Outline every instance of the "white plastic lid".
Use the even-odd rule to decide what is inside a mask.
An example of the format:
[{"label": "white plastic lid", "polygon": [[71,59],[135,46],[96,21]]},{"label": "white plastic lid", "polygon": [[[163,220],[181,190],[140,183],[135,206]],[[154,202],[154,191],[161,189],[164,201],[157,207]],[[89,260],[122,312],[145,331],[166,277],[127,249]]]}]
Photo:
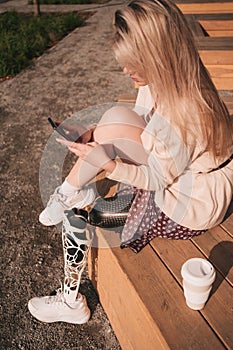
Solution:
[{"label": "white plastic lid", "polygon": [[208,261],[204,259],[200,258],[193,258],[188,260],[183,264],[183,265],[181,269],[181,274],[184,280],[189,281],[189,282],[200,286],[213,283],[216,273],[215,275],[215,270],[212,264]]}]

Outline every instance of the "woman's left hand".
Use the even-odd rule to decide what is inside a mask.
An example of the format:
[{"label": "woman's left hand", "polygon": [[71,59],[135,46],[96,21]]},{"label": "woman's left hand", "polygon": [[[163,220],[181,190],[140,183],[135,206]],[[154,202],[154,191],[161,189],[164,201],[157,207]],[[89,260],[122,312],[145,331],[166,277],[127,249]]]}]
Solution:
[{"label": "woman's left hand", "polygon": [[77,143],[73,142],[63,139],[56,139],[58,142],[68,147],[71,152],[72,152],[90,164],[98,168],[100,168],[104,169],[104,165],[110,161],[112,161],[111,160],[104,150],[104,147],[96,142],[92,142],[85,144]]}]

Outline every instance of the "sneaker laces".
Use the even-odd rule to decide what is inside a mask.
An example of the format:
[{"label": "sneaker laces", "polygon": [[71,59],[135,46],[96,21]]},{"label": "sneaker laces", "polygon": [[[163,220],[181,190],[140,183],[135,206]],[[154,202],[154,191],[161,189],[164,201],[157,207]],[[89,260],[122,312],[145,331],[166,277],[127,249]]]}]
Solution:
[{"label": "sneaker laces", "polygon": [[67,196],[63,194],[60,191],[59,193],[59,189],[57,189],[54,194],[51,195],[47,205],[47,207],[51,206],[51,205],[55,199],[58,202],[62,203],[64,205],[66,204],[64,203],[67,199]]},{"label": "sneaker laces", "polygon": [[52,296],[48,296],[48,297],[45,302],[47,303],[45,304],[57,304],[59,303],[64,304],[71,309],[75,309],[66,302],[63,291],[62,283],[60,280],[60,286],[56,291],[55,289],[56,294]]},{"label": "sneaker laces", "polygon": [[47,299],[46,303],[50,304],[58,302],[63,302],[65,299],[63,293],[63,285],[61,281],[62,280],[58,280],[60,285],[60,287],[52,291],[50,295],[47,298]]},{"label": "sneaker laces", "polygon": [[58,187],[55,192],[51,195],[47,205],[48,208],[53,202],[55,199],[59,204],[60,202],[62,206],[68,209],[72,203],[74,200],[75,202],[76,197],[80,192],[80,190],[78,189],[72,194],[68,196],[59,191],[60,187]]}]

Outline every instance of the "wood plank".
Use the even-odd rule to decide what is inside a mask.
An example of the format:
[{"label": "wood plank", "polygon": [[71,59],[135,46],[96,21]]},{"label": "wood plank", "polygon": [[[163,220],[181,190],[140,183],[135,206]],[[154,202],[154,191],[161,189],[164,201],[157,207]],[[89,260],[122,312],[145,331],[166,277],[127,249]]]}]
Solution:
[{"label": "wood plank", "polygon": [[233,60],[233,51],[231,50],[224,50],[226,51],[215,49],[217,50],[200,49],[199,52],[201,58],[204,64],[215,65],[228,65],[232,64]]},{"label": "wood plank", "polygon": [[127,103],[134,103],[136,100],[136,94],[122,94],[118,96],[118,102]]},{"label": "wood plank", "polygon": [[[203,310],[199,311],[207,321],[212,328],[218,335],[227,349],[233,349],[233,335],[232,331],[233,327],[232,310],[232,288],[217,270],[216,273],[216,279],[213,287],[213,291]],[[165,263],[167,267],[175,277],[180,284],[182,283],[182,279],[180,271],[182,264],[188,259],[192,257],[203,257],[203,254],[195,246],[191,241],[176,241],[161,239],[154,239],[151,243],[156,252],[162,259]],[[213,348],[210,346],[206,348]]]},{"label": "wood plank", "polygon": [[[196,20],[201,22],[202,21],[229,21],[233,20],[233,12],[229,13],[217,13],[213,14],[209,13],[201,14],[185,14],[185,17],[188,21],[190,17],[194,18]],[[217,2],[219,2],[218,0]]]},{"label": "wood plank", "polygon": [[229,218],[224,221],[220,226],[222,228],[232,237],[233,237],[233,213]]},{"label": "wood plank", "polygon": [[[230,114],[233,114],[233,96],[225,96],[221,94],[222,95],[220,95],[226,106]],[[233,223],[232,225],[232,235],[233,233]],[[228,100],[228,97],[232,97],[230,98]],[[233,215],[232,218],[233,220]]]},{"label": "wood plank", "polygon": [[208,30],[205,32],[207,32],[209,36],[214,37],[220,37],[224,36],[224,37],[228,36],[229,37],[233,37],[233,30]]},{"label": "wood plank", "polygon": [[232,78],[213,77],[212,78],[213,82],[215,86],[217,89],[218,90],[232,90],[233,88],[233,83]]},{"label": "wood plank", "polygon": [[192,241],[201,251],[221,273],[229,283],[233,286],[233,240],[223,228],[218,226],[209,230],[204,234],[200,236],[193,239]]},{"label": "wood plank", "polygon": [[210,38],[212,37],[197,37],[196,39],[196,43],[198,50],[233,50],[233,42],[232,38],[228,37],[216,37]]},{"label": "wood plank", "polygon": [[203,26],[205,30],[211,30],[213,31],[217,29],[222,30],[233,30],[233,20],[207,20],[199,19],[198,22]]},{"label": "wood plank", "polygon": [[222,92],[221,97],[226,104],[230,104],[233,103],[233,90],[232,92],[228,91],[230,92],[223,93]]},{"label": "wood plank", "polygon": [[[193,311],[186,306],[182,290],[160,259],[154,252],[152,248],[148,245],[138,255],[127,249],[121,250],[120,248],[98,249],[97,266],[97,272],[91,274],[91,276],[97,276],[97,290],[99,294],[100,300],[108,316],[111,324],[118,338],[123,349],[130,350],[128,349],[138,350],[145,349],[149,350],[160,349],[190,349],[203,350],[209,348],[215,349],[220,349],[224,348],[218,338],[198,312]],[[105,231],[100,230],[102,234]]]},{"label": "wood plank", "polygon": [[[178,4],[183,3],[181,4],[186,3],[194,3],[199,4],[206,3],[206,0],[175,0],[175,3]],[[210,3],[214,3],[218,2],[218,3],[221,1],[217,0],[211,0],[207,2]],[[232,2],[232,0],[224,0],[224,2]]]},{"label": "wood plank", "polygon": [[177,4],[177,5],[184,14],[206,14],[206,13],[210,14],[231,13],[233,8],[233,3],[231,2],[223,2],[211,3],[207,2],[209,3],[182,3]]},{"label": "wood plank", "polygon": [[218,90],[233,90],[233,65],[209,65],[207,64],[205,65],[210,74],[211,77],[215,85]]},{"label": "wood plank", "polygon": [[[113,253],[112,249],[98,249],[98,256],[97,289],[101,303],[105,310],[116,335],[122,348],[128,350],[140,350],[146,347],[147,350],[160,349],[169,349],[168,345],[157,325],[154,322],[150,314],[141,300],[137,290],[131,286],[130,277],[122,269]],[[149,271],[145,276],[151,275]],[[141,274],[140,269],[139,271],[139,277]]]},{"label": "wood plank", "polygon": [[[211,77],[216,78],[214,77],[223,78],[231,78],[232,80],[232,86],[233,84],[233,64],[231,65],[214,65],[206,64],[206,67],[210,73]],[[227,89],[230,90],[232,89]],[[232,87],[233,89],[233,86]]]}]

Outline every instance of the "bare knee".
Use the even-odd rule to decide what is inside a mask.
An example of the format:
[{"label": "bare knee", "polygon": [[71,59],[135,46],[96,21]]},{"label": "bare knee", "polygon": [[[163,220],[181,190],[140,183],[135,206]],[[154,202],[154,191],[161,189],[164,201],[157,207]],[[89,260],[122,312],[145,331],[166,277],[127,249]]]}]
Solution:
[{"label": "bare knee", "polygon": [[94,139],[98,142],[102,142],[107,141],[112,139],[129,137],[135,140],[140,141],[140,136],[145,126],[145,123],[142,117],[140,117],[137,113],[130,109],[124,106],[115,106],[105,112],[95,130],[94,135]]},{"label": "bare knee", "polygon": [[144,128],[145,124],[144,120],[137,113],[131,109],[124,106],[114,106],[105,112],[102,117],[99,123],[99,125],[103,125],[112,123],[115,124],[131,124],[138,127]]}]

